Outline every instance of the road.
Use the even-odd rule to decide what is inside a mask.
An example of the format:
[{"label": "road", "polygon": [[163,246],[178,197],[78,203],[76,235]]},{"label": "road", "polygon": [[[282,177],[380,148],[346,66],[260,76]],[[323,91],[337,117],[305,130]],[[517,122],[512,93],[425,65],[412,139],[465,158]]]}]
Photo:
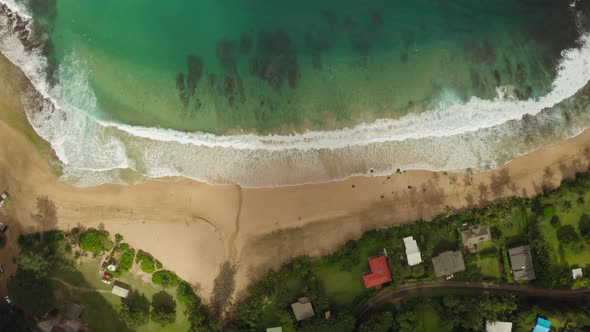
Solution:
[{"label": "road", "polygon": [[53,277],[48,278],[51,280],[57,281],[61,283],[69,289],[74,290],[80,292],[92,292],[107,293],[111,293],[111,291],[98,289],[94,288],[84,288],[75,286],[61,279]]},{"label": "road", "polygon": [[576,300],[590,297],[590,289],[551,289],[537,288],[521,285],[498,284],[488,283],[452,282],[442,281],[419,283],[403,285],[396,288],[390,288],[384,289],[368,300],[359,310],[357,316],[360,317],[364,316],[368,311],[385,303],[396,302],[413,295],[439,290],[467,290],[486,291],[509,292],[532,297],[539,297],[556,300]]}]

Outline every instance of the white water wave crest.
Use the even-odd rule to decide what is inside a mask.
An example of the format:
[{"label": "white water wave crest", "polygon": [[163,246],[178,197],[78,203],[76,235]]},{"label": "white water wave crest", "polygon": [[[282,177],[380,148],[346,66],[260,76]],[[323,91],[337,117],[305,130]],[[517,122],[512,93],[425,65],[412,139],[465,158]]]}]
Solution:
[{"label": "white water wave crest", "polygon": [[[204,133],[186,133],[167,129],[132,126],[99,119],[96,98],[89,84],[87,67],[72,53],[58,69],[59,86],[50,87],[45,76],[47,61],[38,50],[28,51],[14,32],[14,23],[0,15],[0,51],[23,70],[45,101],[28,107],[28,118],[38,134],[50,143],[65,166],[65,179],[86,185],[115,181],[129,170],[146,177],[182,176],[210,183],[235,183],[251,187],[286,185],[334,180],[367,173],[370,168],[377,174],[386,174],[397,168],[445,170],[490,167],[558,139],[576,134],[587,125],[586,112],[575,113],[579,120],[564,125],[564,107],[553,107],[572,96],[590,80],[590,35],[583,35],[578,48],[564,50],[551,91],[543,97],[521,101],[506,96],[505,91],[499,90],[497,99],[487,100],[474,97],[464,103],[450,93],[441,97],[438,105],[420,114],[410,114],[398,119],[384,119],[334,131],[311,131],[290,135],[216,135]],[[551,127],[551,133],[537,133]],[[13,3],[8,9],[20,11]],[[25,102],[38,99],[31,95]]]}]

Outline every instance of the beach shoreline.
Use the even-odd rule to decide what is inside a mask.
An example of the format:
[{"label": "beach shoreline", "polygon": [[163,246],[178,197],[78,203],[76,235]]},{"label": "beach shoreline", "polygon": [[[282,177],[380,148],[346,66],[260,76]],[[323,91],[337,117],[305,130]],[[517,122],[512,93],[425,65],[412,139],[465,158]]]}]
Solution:
[{"label": "beach shoreline", "polygon": [[[14,67],[0,76],[2,92],[0,131],[0,149],[0,190],[8,190],[12,198],[0,212],[0,217],[12,220],[9,248],[16,245],[16,234],[53,228],[68,230],[74,227],[103,227],[112,233],[119,233],[134,247],[149,252],[184,279],[200,286],[201,294],[208,298],[220,266],[225,260],[238,262],[237,289],[242,291],[251,280],[299,255],[319,256],[332,252],[348,240],[358,238],[367,230],[420,220],[427,220],[444,211],[480,205],[509,196],[533,196],[545,188],[558,185],[563,178],[588,170],[590,134],[587,130],[572,138],[518,157],[500,168],[484,172],[436,172],[421,170],[400,172],[384,176],[355,176],[341,181],[269,188],[244,188],[234,185],[210,185],[183,178],[154,179],[131,185],[106,184],[95,187],[79,188],[61,181],[51,169],[39,146],[47,148],[26,121],[21,98],[25,86],[23,73]],[[45,196],[57,206],[55,224],[40,226],[34,221],[37,199]],[[7,272],[14,272],[16,266],[7,263]]]}]

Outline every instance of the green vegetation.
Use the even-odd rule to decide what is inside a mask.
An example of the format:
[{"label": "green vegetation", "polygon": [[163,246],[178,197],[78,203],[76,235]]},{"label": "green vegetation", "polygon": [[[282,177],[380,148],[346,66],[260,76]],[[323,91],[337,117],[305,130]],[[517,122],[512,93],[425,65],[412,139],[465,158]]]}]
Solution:
[{"label": "green vegetation", "polygon": [[[208,307],[203,304],[190,285],[181,280],[171,271],[163,271],[155,278],[161,278],[162,284],[167,283],[169,288],[178,287],[174,292],[146,282],[126,272],[133,266],[135,251],[128,244],[120,243],[112,252],[113,257],[120,255],[118,259],[118,269],[115,273],[119,281],[127,284],[131,291],[128,299],[123,299],[109,292],[101,293],[93,292],[92,289],[109,291],[113,286],[100,283],[99,270],[102,259],[98,257],[88,257],[84,254],[75,260],[76,245],[78,237],[75,231],[66,234],[59,232],[49,232],[24,236],[18,239],[23,253],[17,275],[9,281],[9,295],[18,306],[37,317],[41,317],[54,308],[65,309],[64,303],[72,300],[82,304],[86,309],[81,319],[94,331],[152,331],[161,330],[164,324],[166,331],[219,331],[219,326],[212,317]],[[47,257],[46,262],[42,262],[36,257]]]},{"label": "green vegetation", "polygon": [[105,231],[101,231],[96,229],[90,229],[85,232],[79,236],[79,245],[82,250],[96,254],[108,251],[112,248],[113,244],[109,237],[109,233]]},{"label": "green vegetation", "polygon": [[166,270],[160,270],[162,271],[155,272],[152,276],[152,282],[157,285],[159,285],[165,288],[178,286],[179,282],[179,279],[174,272]]},{"label": "green vegetation", "polygon": [[148,253],[141,250],[139,250],[136,257],[136,263],[141,265],[140,266],[142,271],[146,273],[151,274],[155,272],[156,270],[157,261],[153,258],[153,256]]},{"label": "green vegetation", "polygon": [[116,276],[121,276],[129,271],[133,266],[135,255],[135,250],[125,243],[122,243],[115,248],[115,252],[119,254],[119,259],[117,269],[114,274]]}]

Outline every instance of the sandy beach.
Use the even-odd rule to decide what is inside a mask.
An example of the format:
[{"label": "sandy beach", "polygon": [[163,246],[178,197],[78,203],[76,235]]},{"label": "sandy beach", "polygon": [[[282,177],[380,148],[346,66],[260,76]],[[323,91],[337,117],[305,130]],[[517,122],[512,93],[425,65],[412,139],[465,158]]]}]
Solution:
[{"label": "sandy beach", "polygon": [[[89,188],[78,188],[59,181],[48,163],[50,153],[46,144],[34,134],[27,122],[21,102],[21,94],[28,86],[21,72],[2,58],[0,62],[0,175],[0,190],[7,190],[11,195],[10,201],[0,212],[0,217],[11,224],[8,248],[16,249],[16,238],[19,233],[54,228],[67,230],[73,227],[103,227],[112,233],[120,233],[131,246],[150,252],[168,268],[191,282],[199,285],[202,295],[208,297],[221,264],[228,260],[238,262],[237,289],[244,289],[250,280],[270,268],[276,267],[297,255],[319,255],[329,253],[349,239],[358,238],[365,230],[430,218],[448,208],[462,208],[481,204],[508,196],[533,196],[546,187],[556,186],[563,178],[588,169],[590,140],[590,130],[571,139],[517,158],[502,168],[480,173],[439,173],[427,171],[404,171],[384,177],[355,177],[344,181],[277,188],[243,189],[237,186],[213,186],[185,179],[150,180],[136,185],[105,185]],[[37,212],[37,198],[45,196],[56,205],[56,216],[40,226],[31,216]],[[0,255],[9,272],[0,277],[1,285],[5,287],[8,274],[16,268],[9,262],[15,250],[3,250]]]}]

